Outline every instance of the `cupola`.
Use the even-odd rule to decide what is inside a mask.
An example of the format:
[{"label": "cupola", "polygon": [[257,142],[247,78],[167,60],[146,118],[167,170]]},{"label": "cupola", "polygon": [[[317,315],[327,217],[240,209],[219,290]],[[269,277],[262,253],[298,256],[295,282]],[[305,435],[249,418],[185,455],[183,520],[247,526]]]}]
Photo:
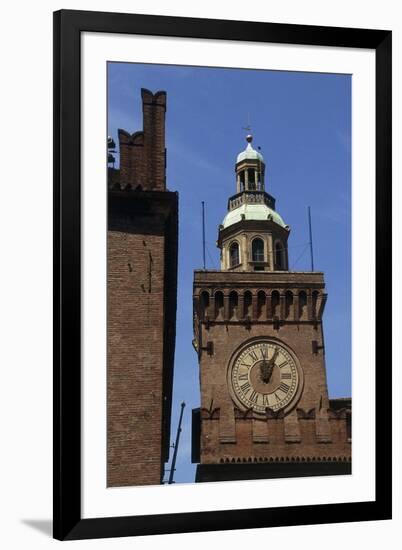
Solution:
[{"label": "cupola", "polygon": [[228,211],[219,229],[217,244],[221,251],[221,269],[235,271],[279,271],[288,270],[288,263],[287,242],[290,229],[275,208],[275,198],[265,191],[265,162],[261,152],[253,148],[252,144],[253,138],[250,134],[246,136],[247,145],[245,150],[237,155],[235,167],[236,175],[236,194],[228,198]]},{"label": "cupola", "polygon": [[237,157],[236,166],[236,170],[237,192],[239,193],[244,191],[255,190],[263,191],[265,187],[264,181],[265,169],[265,164],[264,159],[261,153],[253,148],[252,143],[254,137],[250,134],[246,136],[247,145],[244,151],[240,152]]}]

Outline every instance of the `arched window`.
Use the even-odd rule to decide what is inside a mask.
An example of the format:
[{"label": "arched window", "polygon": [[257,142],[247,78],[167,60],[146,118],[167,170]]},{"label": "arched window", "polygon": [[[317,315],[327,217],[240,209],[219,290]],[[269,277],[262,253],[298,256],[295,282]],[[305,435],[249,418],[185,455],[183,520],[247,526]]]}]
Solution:
[{"label": "arched window", "polygon": [[248,188],[251,190],[255,190],[256,188],[256,174],[254,169],[253,168],[249,168],[248,171]]},{"label": "arched window", "polygon": [[276,242],[275,247],[275,265],[276,269],[280,270],[284,269],[283,260],[283,248],[282,243],[278,242]]},{"label": "arched window", "polygon": [[280,297],[279,292],[275,290],[275,291],[272,292],[271,299],[271,307],[272,317],[278,317],[279,315],[280,301]]},{"label": "arched window", "polygon": [[259,169],[257,172],[257,189],[259,190],[263,190],[263,173],[261,165],[261,163]]},{"label": "arched window", "polygon": [[285,318],[289,318],[291,314],[293,307],[293,293],[290,291],[286,291],[285,298]]},{"label": "arched window", "polygon": [[265,316],[266,299],[266,295],[264,291],[259,291],[257,297],[257,314],[259,318]]},{"label": "arched window", "polygon": [[252,317],[252,294],[249,290],[244,293],[244,317]]},{"label": "arched window", "polygon": [[229,296],[229,318],[232,319],[237,317],[238,301],[238,294],[234,291],[232,291]]},{"label": "arched window", "polygon": [[298,312],[299,319],[303,320],[307,319],[307,295],[305,291],[300,291],[299,296],[299,314]]},{"label": "arched window", "polygon": [[347,440],[350,442],[352,438],[352,417],[350,412],[347,412],[346,415],[346,428]]},{"label": "arched window", "polygon": [[203,291],[200,296],[199,305],[199,314],[201,319],[203,320],[207,317],[208,313],[209,305],[209,296],[208,292],[204,291]]},{"label": "arched window", "polygon": [[317,319],[317,315],[318,311],[317,312],[317,307],[319,292],[317,291],[313,291],[312,296],[312,315],[313,319]]},{"label": "arched window", "polygon": [[255,262],[263,262],[264,260],[264,244],[263,240],[259,238],[255,238],[252,242],[252,261]]},{"label": "arched window", "polygon": [[245,174],[244,170],[240,172],[240,190],[243,191],[245,190]]},{"label": "arched window", "polygon": [[223,319],[224,309],[224,299],[223,294],[221,291],[217,291],[214,296],[215,300],[215,318],[218,319]]},{"label": "arched window", "polygon": [[230,267],[234,267],[238,265],[240,263],[239,258],[239,245],[237,242],[233,242],[230,246],[229,252],[230,260]]}]

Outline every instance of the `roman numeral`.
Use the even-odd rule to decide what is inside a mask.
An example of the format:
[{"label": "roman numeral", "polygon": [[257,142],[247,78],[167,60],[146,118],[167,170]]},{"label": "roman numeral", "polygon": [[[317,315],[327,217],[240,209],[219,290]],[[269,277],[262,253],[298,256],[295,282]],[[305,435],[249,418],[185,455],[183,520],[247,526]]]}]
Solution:
[{"label": "roman numeral", "polygon": [[250,390],[250,384],[251,383],[247,382],[241,386],[240,385],[240,389],[244,392],[246,392],[249,388]]},{"label": "roman numeral", "polygon": [[242,362],[241,361],[240,366],[243,366],[248,368],[252,367],[250,366],[252,365]]},{"label": "roman numeral", "polygon": [[277,401],[281,401],[281,399],[276,392],[274,395]]},{"label": "roman numeral", "polygon": [[258,359],[258,357],[255,351],[253,350],[249,352],[249,354],[254,361],[257,361]]},{"label": "roman numeral", "polygon": [[263,406],[269,406],[269,399],[268,394],[263,394]]},{"label": "roman numeral", "polygon": [[250,400],[256,403],[257,403],[258,399],[258,395],[259,395],[254,389],[249,397]]},{"label": "roman numeral", "polygon": [[284,379],[291,379],[291,373],[281,373],[281,378]]},{"label": "roman numeral", "polygon": [[284,361],[280,364],[277,366],[280,368],[282,368],[288,364],[287,360]]},{"label": "roman numeral", "polygon": [[278,389],[284,392],[285,394],[289,390],[289,386],[286,384],[282,382],[279,387]]},{"label": "roman numeral", "polygon": [[262,359],[266,359],[267,357],[267,348],[264,346],[263,346],[260,348],[261,354]]},{"label": "roman numeral", "polygon": [[[247,374],[243,374],[239,375],[238,379],[241,380],[248,380],[248,374],[246,373]],[[290,375],[289,376],[290,378]]]}]

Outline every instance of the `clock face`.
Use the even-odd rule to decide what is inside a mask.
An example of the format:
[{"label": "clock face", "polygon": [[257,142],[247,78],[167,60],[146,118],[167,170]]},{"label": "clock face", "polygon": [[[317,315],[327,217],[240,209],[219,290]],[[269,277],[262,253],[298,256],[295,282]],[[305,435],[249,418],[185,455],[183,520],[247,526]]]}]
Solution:
[{"label": "clock face", "polygon": [[275,411],[288,408],[297,396],[301,380],[301,374],[292,355],[281,345],[274,341],[266,340],[252,343],[243,348],[236,357],[229,371],[229,383],[236,398],[244,407],[264,414],[267,407]]}]

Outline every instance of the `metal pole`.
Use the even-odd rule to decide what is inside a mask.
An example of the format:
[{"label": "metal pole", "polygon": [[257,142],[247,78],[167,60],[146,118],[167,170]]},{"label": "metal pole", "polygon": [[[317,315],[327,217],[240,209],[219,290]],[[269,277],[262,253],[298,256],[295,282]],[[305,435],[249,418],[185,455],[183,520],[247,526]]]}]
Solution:
[{"label": "metal pole", "polygon": [[185,406],[185,402],[181,402],[181,409],[179,421],[176,438],[174,450],[171,467],[169,477],[168,484],[170,484],[174,483],[173,478],[174,478],[175,466],[176,462],[179,443],[181,430],[181,426],[184,408]]},{"label": "metal pole", "polygon": [[202,201],[202,237],[203,257],[203,269],[206,270],[205,248],[205,208],[204,201]]},{"label": "metal pole", "polygon": [[308,211],[309,231],[309,235],[310,243],[309,241],[310,246],[311,266],[311,271],[314,271],[314,267],[313,248],[312,232],[311,215],[311,209],[309,205],[308,207]]}]

